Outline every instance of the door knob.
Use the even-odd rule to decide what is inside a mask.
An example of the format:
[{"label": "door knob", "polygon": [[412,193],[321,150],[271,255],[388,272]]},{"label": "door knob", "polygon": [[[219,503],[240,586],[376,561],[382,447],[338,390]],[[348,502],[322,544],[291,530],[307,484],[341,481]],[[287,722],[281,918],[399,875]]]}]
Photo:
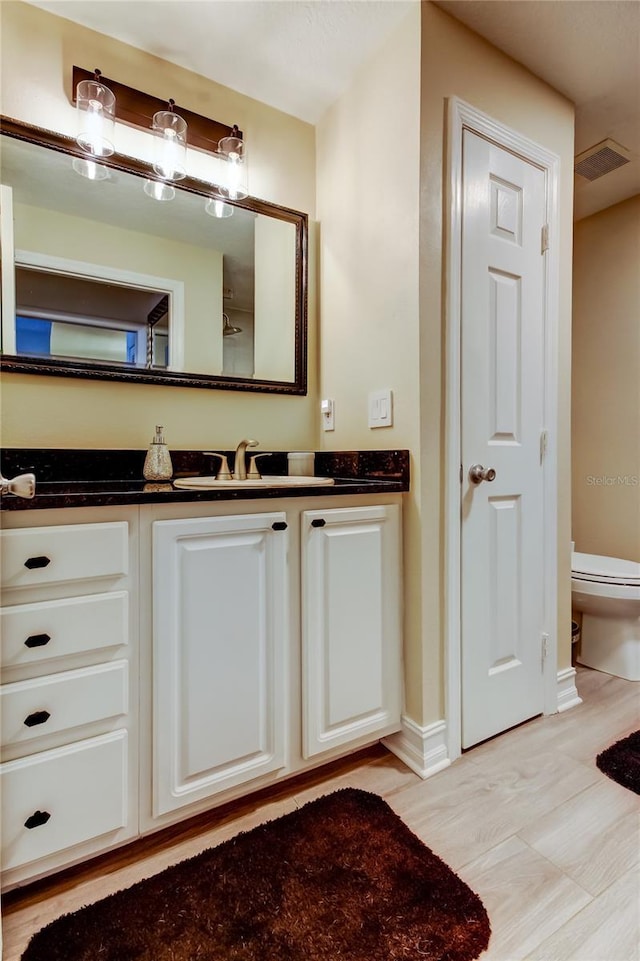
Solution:
[{"label": "door knob", "polygon": [[479,464],[473,464],[469,470],[469,478],[472,483],[478,485],[483,481],[492,482],[496,476],[496,471],[492,468],[485,468]]}]

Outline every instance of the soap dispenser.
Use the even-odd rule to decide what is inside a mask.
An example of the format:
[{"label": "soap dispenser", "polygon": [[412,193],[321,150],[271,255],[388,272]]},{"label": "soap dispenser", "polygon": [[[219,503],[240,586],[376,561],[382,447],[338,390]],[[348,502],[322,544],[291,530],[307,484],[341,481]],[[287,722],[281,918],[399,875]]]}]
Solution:
[{"label": "soap dispenser", "polygon": [[156,426],[155,431],[155,435],[150,445],[144,462],[143,473],[144,478],[148,480],[167,480],[171,478],[173,473],[173,469],[170,454],[164,439],[163,430],[163,426]]}]

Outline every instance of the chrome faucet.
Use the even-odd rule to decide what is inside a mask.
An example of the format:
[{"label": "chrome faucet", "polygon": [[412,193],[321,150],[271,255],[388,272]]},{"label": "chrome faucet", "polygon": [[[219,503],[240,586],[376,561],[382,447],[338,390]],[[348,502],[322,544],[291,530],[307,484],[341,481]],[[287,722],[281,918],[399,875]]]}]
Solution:
[{"label": "chrome faucet", "polygon": [[246,451],[247,447],[254,447],[258,446],[259,441],[250,439],[243,439],[237,446],[235,454],[233,476],[234,480],[247,480],[246,457]]}]

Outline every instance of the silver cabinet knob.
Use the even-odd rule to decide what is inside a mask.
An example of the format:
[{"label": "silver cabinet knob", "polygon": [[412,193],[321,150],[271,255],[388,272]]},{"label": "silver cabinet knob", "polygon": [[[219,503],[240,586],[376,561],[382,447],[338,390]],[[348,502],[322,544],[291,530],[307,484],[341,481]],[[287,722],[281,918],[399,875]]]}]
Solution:
[{"label": "silver cabinet knob", "polygon": [[492,468],[485,468],[479,464],[473,464],[469,470],[469,478],[472,483],[477,485],[483,481],[492,482],[496,476],[496,471]]},{"label": "silver cabinet knob", "polygon": [[18,497],[26,499],[31,499],[35,496],[36,486],[36,479],[34,473],[27,473],[18,476],[10,480],[5,478],[0,474],[0,495],[12,494]]}]

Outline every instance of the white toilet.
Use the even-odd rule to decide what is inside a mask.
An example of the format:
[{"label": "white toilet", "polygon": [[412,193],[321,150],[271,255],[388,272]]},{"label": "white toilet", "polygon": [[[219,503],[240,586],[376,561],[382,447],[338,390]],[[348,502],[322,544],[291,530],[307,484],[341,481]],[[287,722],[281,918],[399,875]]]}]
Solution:
[{"label": "white toilet", "polygon": [[640,563],[606,556],[572,552],[572,608],[582,613],[581,645],[577,660],[583,665],[630,680],[640,680]]}]

